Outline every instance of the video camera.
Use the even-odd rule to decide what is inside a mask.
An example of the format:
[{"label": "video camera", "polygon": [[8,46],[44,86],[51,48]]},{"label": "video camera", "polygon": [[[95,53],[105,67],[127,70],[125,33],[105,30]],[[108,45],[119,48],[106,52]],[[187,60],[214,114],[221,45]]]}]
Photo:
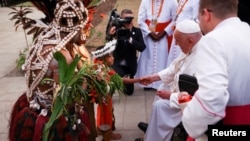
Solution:
[{"label": "video camera", "polygon": [[107,24],[106,33],[107,37],[105,38],[107,39],[109,32],[110,28],[114,26],[116,27],[116,36],[117,40],[127,40],[130,36],[130,30],[125,28],[124,29],[124,24],[128,24],[132,22],[133,18],[134,17],[127,17],[124,19],[120,18],[120,16],[117,12],[117,9],[113,9],[111,12],[108,25]]}]

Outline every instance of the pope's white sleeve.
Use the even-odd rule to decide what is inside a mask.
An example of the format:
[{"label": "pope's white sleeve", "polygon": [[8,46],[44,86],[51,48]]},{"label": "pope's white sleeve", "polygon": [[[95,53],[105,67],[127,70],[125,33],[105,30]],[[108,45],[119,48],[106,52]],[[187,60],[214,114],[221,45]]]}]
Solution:
[{"label": "pope's white sleeve", "polygon": [[175,108],[179,109],[180,108],[178,100],[179,93],[172,93],[170,97],[170,106],[171,108]]},{"label": "pope's white sleeve", "polygon": [[196,76],[198,80],[199,88],[187,106],[183,111],[182,122],[186,131],[191,137],[196,138],[202,135],[208,129],[208,125],[212,125],[216,123],[225,116],[225,110],[229,97],[227,89],[228,85],[227,72],[227,57],[225,49],[218,43],[213,39],[207,38],[205,39],[203,44],[198,47],[196,54],[195,54],[197,58],[192,62],[192,66],[196,68]]},{"label": "pope's white sleeve", "polygon": [[176,68],[176,64],[186,56],[184,53],[181,53],[168,67],[163,70],[159,72],[158,73],[158,74],[160,78],[164,83],[168,83],[173,82],[175,76],[177,72]]}]

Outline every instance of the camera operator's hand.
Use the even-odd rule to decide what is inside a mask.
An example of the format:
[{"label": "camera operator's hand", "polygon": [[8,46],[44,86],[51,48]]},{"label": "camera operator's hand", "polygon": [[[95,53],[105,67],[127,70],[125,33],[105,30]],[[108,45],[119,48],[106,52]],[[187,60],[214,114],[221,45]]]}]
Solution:
[{"label": "camera operator's hand", "polygon": [[110,35],[114,35],[116,32],[116,27],[114,26],[113,25],[110,29],[109,33]]},{"label": "camera operator's hand", "polygon": [[157,33],[155,32],[151,32],[149,35],[153,41],[158,41],[159,40],[157,36]]},{"label": "camera operator's hand", "polygon": [[164,37],[165,37],[166,33],[167,35],[166,31],[163,30],[163,31],[158,32],[157,36],[158,40],[159,40]]}]

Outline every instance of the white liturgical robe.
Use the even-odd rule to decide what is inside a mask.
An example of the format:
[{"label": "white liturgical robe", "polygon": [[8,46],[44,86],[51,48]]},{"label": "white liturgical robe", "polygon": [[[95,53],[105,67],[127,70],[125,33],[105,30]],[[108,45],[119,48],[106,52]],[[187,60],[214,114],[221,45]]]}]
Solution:
[{"label": "white liturgical robe", "polygon": [[[183,53],[181,53],[179,57],[167,68],[159,72],[158,74],[163,82],[159,88],[159,90],[164,89],[170,90],[176,93],[172,93],[170,100],[162,99],[158,97],[156,97],[156,99],[153,103],[153,107],[147,130],[145,137],[145,141],[150,141],[154,140],[161,141],[170,141],[172,136],[173,130],[181,121],[181,111],[179,108],[178,102],[176,105],[176,99],[179,93],[178,82],[178,76],[183,73],[196,76],[196,70],[194,65],[193,67],[192,61],[197,59],[195,53],[197,49],[198,48],[204,46],[202,37],[199,42],[192,48],[191,53],[187,55]],[[170,104],[173,103],[173,105]]]},{"label": "white liturgical robe", "polygon": [[[138,65],[137,72],[135,76],[135,77],[139,78],[148,75],[156,73],[166,68],[167,64],[168,52],[168,43],[167,36],[164,37],[158,41],[153,41],[149,35],[151,31],[149,25],[145,22],[149,20],[152,24],[152,20],[157,20],[157,24],[161,24],[170,22],[174,16],[176,9],[177,5],[177,1],[175,0],[153,0],[155,1],[149,0],[142,0],[140,6],[138,14],[138,24],[142,31],[144,37],[144,41],[146,45],[146,49],[143,52],[142,51],[138,60]],[[160,82],[155,82],[146,87],[148,87],[154,88],[157,90],[161,82],[159,81]],[[165,32],[168,26],[163,29]],[[139,84],[139,86],[144,87],[146,86],[144,86]]]},{"label": "white liturgical robe", "polygon": [[[197,59],[193,60],[191,65],[195,67],[195,74],[198,80],[199,88],[183,112],[182,121],[186,131],[191,137],[196,138],[200,137],[208,129],[208,125],[216,124],[220,120],[225,117],[225,110],[227,106],[239,106],[250,105],[250,75],[248,67],[250,60],[250,29],[249,25],[240,21],[238,17],[233,17],[225,20],[218,24],[213,31],[205,35],[204,40],[205,46],[197,48],[195,55]],[[249,112],[249,109],[244,112]]]}]

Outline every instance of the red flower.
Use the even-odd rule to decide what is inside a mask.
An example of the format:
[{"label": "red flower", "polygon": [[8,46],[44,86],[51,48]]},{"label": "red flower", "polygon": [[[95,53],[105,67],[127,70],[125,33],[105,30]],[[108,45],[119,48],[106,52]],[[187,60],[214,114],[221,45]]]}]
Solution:
[{"label": "red flower", "polygon": [[103,64],[103,61],[102,61],[98,59],[94,59],[94,63],[97,64]]},{"label": "red flower", "polygon": [[113,70],[111,70],[107,73],[111,76],[113,75],[117,73]]},{"label": "red flower", "polygon": [[96,99],[98,96],[94,90],[92,91],[88,94],[90,98],[91,98],[90,103],[95,103],[96,101]]}]

